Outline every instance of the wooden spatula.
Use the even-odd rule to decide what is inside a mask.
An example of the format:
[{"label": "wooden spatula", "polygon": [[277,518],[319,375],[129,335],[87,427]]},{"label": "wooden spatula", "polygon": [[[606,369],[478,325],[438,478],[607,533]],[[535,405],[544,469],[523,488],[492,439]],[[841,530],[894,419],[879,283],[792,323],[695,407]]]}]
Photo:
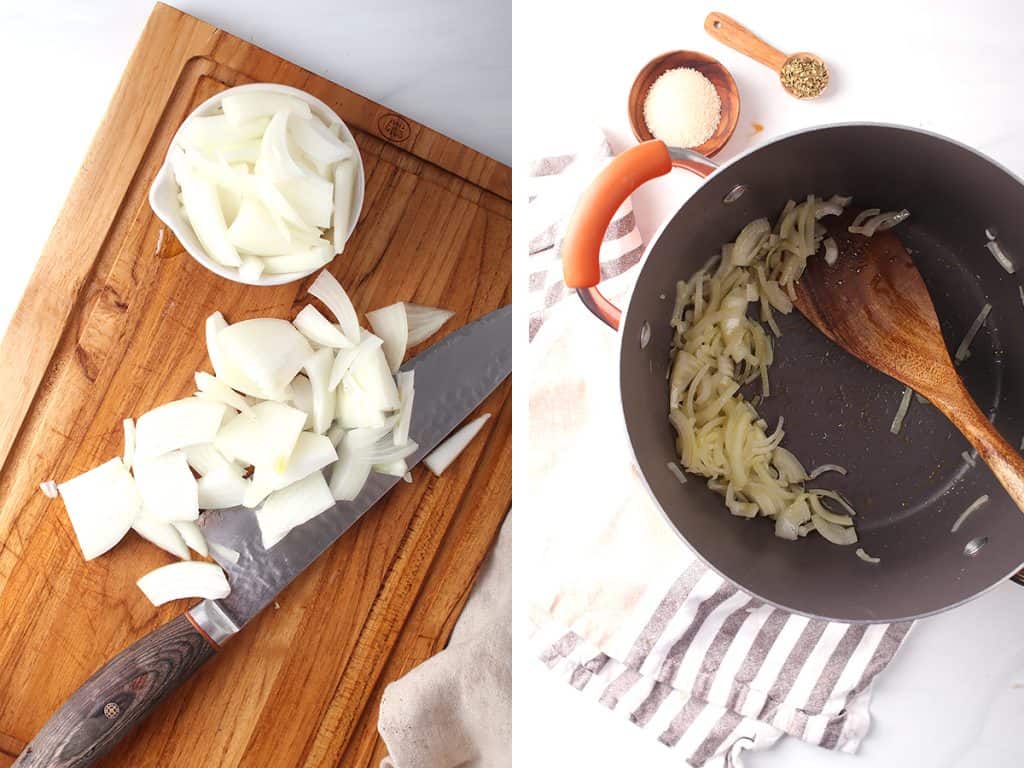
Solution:
[{"label": "wooden spatula", "polygon": [[880,232],[869,238],[846,231],[853,213],[840,217],[827,217],[824,222],[838,245],[839,258],[831,267],[821,257],[811,258],[796,288],[798,309],[828,338],[869,365],[914,389],[941,411],[977,450],[1016,504],[1024,510],[1024,459],[997,431],[966,390],[947,351],[933,304],[918,270],[894,231]]}]

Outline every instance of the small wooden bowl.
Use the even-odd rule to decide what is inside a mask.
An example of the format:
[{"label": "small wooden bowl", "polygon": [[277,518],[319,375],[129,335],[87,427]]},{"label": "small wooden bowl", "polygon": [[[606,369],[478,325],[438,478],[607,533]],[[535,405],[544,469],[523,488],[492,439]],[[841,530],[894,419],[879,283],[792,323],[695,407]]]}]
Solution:
[{"label": "small wooden bowl", "polygon": [[721,104],[720,121],[713,135],[703,144],[690,148],[706,157],[711,157],[718,153],[730,139],[737,125],[740,111],[740,99],[737,85],[728,70],[718,60],[698,52],[681,50],[665,53],[651,60],[638,74],[630,91],[628,105],[630,123],[635,136],[640,142],[655,138],[648,127],[644,117],[644,102],[653,83],[666,71],[678,68],[692,68],[704,75],[714,86],[719,96]]}]

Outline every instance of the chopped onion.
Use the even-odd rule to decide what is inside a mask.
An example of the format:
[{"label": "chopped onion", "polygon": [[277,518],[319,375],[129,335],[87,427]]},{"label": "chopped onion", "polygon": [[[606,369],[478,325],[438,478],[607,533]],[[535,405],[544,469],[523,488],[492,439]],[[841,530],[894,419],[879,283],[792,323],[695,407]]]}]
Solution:
[{"label": "chopped onion", "polygon": [[356,450],[361,447],[349,431],[341,441],[338,447],[338,461],[333,467],[330,480],[329,487],[333,499],[340,501],[351,501],[357,497],[368,479],[372,466],[370,462],[359,456]]},{"label": "chopped onion", "polygon": [[311,386],[313,398],[313,428],[316,433],[321,434],[325,433],[335,419],[337,397],[329,390],[329,379],[334,360],[334,352],[326,347],[319,350],[310,357],[304,365]]},{"label": "chopped onion", "polygon": [[381,464],[374,464],[371,468],[376,472],[396,477],[404,477],[408,472],[408,465],[404,459],[399,459],[392,462]]},{"label": "chopped onion", "polygon": [[350,369],[350,377],[366,396],[369,402],[382,411],[394,411],[399,409],[400,403],[397,387],[382,347],[371,346],[361,352]]},{"label": "chopped onion", "polygon": [[199,509],[208,510],[223,509],[241,506],[252,483],[230,469],[218,469],[201,476],[197,482],[197,501]]},{"label": "chopped onion", "polygon": [[383,352],[392,373],[396,373],[402,364],[408,342],[408,322],[406,310],[403,304],[399,302],[367,313],[366,316],[369,321],[374,332],[382,341]]},{"label": "chopped onion", "polygon": [[414,396],[414,371],[400,371],[396,378],[400,401],[399,417],[393,432],[393,441],[396,446],[402,446],[408,442]]},{"label": "chopped onion", "polygon": [[965,336],[958,347],[955,354],[954,359],[956,363],[962,363],[969,355],[969,348],[978,332],[986,320],[992,308],[992,304],[986,303],[970,326]]},{"label": "chopped onion", "polygon": [[245,473],[244,468],[239,464],[224,457],[211,442],[187,446],[183,449],[188,463],[201,477],[213,472],[221,470],[229,471],[241,478]]},{"label": "chopped onion", "polygon": [[409,303],[404,303],[407,318],[408,346],[412,347],[424,341],[435,333],[455,314],[453,311]]},{"label": "chopped onion", "polygon": [[213,400],[224,404],[238,411],[249,411],[250,407],[243,397],[218,378],[202,371],[196,371],[195,376],[195,382],[199,391],[206,394]]},{"label": "chopped onion", "polygon": [[220,332],[229,326],[221,313],[217,311],[207,318],[205,329],[207,350],[211,363],[217,377],[230,387],[246,394],[263,398],[266,394],[256,384],[231,363],[221,349],[218,339]]},{"label": "chopped onion", "polygon": [[172,523],[157,519],[143,512],[137,516],[131,527],[143,538],[169,553],[182,560],[190,560],[188,548],[179,531]]},{"label": "chopped onion", "polygon": [[178,531],[182,538],[188,546],[200,556],[205,557],[209,555],[207,543],[201,530],[195,522],[187,521],[179,521],[172,524]]},{"label": "chopped onion", "polygon": [[321,472],[315,471],[303,478],[268,496],[262,507],[255,513],[260,529],[264,548],[269,550],[279,542],[294,528],[310,520],[333,506],[335,501]]},{"label": "chopped onion", "polygon": [[158,521],[168,522],[184,520],[197,520],[199,512],[197,484],[189,468],[184,451],[177,450],[160,456],[136,460],[134,475],[145,513]]},{"label": "chopped onion", "polygon": [[382,346],[383,342],[380,338],[365,331],[359,343],[355,348],[339,350],[334,360],[329,380],[329,387],[333,392],[348,373],[360,355],[374,348]]},{"label": "chopped onion", "polygon": [[334,172],[334,203],[333,246],[336,254],[342,253],[348,237],[351,224],[352,208],[355,191],[356,174],[354,160],[349,159],[338,162]]},{"label": "chopped onion", "polygon": [[304,431],[299,436],[287,464],[282,467],[256,465],[251,483],[242,504],[253,509],[270,493],[288,486],[313,473],[324,468],[338,460],[338,453],[329,438],[325,436]]},{"label": "chopped onion", "polygon": [[248,378],[255,382],[263,392],[281,393],[299,371],[313,351],[303,335],[288,321],[277,318],[255,318],[230,325],[219,333],[217,339],[221,352]]},{"label": "chopped onion", "polygon": [[685,474],[680,466],[675,462],[668,462],[667,467],[680,484],[684,484],[687,482]]},{"label": "chopped onion", "polygon": [[286,467],[305,424],[306,414],[302,411],[279,402],[268,400],[253,407],[250,413],[236,415],[219,431],[214,442],[215,448],[229,460],[240,460],[246,464],[268,467],[276,471],[282,471]]},{"label": "chopped onion", "polygon": [[986,243],[986,247],[999,264],[1008,274],[1015,274],[1015,266],[1013,262],[1003,250],[1000,244],[997,240],[992,240]]},{"label": "chopped onion", "polygon": [[910,387],[905,387],[901,399],[899,406],[890,427],[890,432],[895,435],[900,433],[903,423],[905,417],[909,408],[913,391]]},{"label": "chopped onion", "polygon": [[979,497],[973,502],[958,516],[951,529],[950,533],[956,533],[971,514],[988,502],[989,496],[986,494]]},{"label": "chopped onion", "polygon": [[188,561],[175,563],[158,568],[146,574],[137,581],[137,585],[155,607],[176,599],[187,598],[220,599],[227,597],[230,592],[230,588],[224,573],[217,564],[199,561]]},{"label": "chopped onion", "polygon": [[306,376],[299,374],[291,381],[292,397],[287,403],[291,405],[307,414],[307,418],[305,423],[303,429],[310,429],[313,425],[314,402],[313,389],[312,385]]},{"label": "chopped onion", "polygon": [[376,399],[371,397],[352,377],[347,377],[337,389],[336,419],[339,425],[345,429],[352,429],[364,427],[375,427],[384,423],[388,417],[379,406]]},{"label": "chopped onion", "polygon": [[89,561],[103,554],[117,544],[129,530],[141,507],[141,502],[135,482],[120,458],[115,458],[57,486],[63,500],[84,558]]},{"label": "chopped onion", "polygon": [[824,464],[817,467],[809,473],[807,479],[812,480],[827,472],[836,472],[844,476],[847,474],[847,470],[843,467],[835,464]]},{"label": "chopped onion", "polygon": [[47,480],[40,484],[40,491],[48,498],[53,499],[58,498],[59,494],[58,488],[56,482],[53,480]]},{"label": "chopped onion", "polygon": [[361,335],[356,312],[349,297],[335,277],[326,270],[322,270],[309,289],[309,293],[324,303],[334,316],[339,324],[344,335],[353,343],[358,343],[361,339]]},{"label": "chopped onion", "polygon": [[133,463],[135,452],[136,432],[134,419],[127,418],[122,421],[124,437],[124,443],[122,460],[126,468],[131,469]]},{"label": "chopped onion", "polygon": [[186,398],[164,404],[140,416],[136,425],[134,461],[152,458],[195,444],[212,442],[227,412],[223,404],[197,398]]},{"label": "chopped onion", "polygon": [[855,552],[858,558],[868,563],[874,564],[878,564],[880,562],[880,558],[871,556],[867,554],[863,548],[858,548]]},{"label": "chopped onion", "polygon": [[490,417],[491,413],[486,413],[470,422],[453,434],[442,443],[429,455],[422,461],[437,477],[441,475],[448,467],[462,452],[479,432]]},{"label": "chopped onion", "polygon": [[346,431],[340,424],[336,423],[326,432],[326,435],[331,441],[333,445],[337,448],[344,436]]},{"label": "chopped onion", "polygon": [[340,349],[354,347],[353,343],[315,307],[307,304],[298,314],[293,322],[296,328],[309,340],[322,346]]}]

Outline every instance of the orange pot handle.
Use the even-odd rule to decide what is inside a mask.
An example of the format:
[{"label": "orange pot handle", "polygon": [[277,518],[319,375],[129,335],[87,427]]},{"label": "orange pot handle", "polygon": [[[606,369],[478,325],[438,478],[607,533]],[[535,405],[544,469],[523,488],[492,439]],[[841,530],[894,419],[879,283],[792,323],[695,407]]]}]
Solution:
[{"label": "orange pot handle", "polygon": [[612,217],[625,200],[644,183],[670,172],[674,158],[678,164],[704,177],[714,170],[714,164],[688,150],[671,149],[659,140],[648,140],[628,149],[612,160],[598,175],[582,195],[571,217],[561,247],[564,281],[567,287],[575,289],[583,302],[597,317],[614,329],[618,328],[622,312],[601,294],[597,287],[601,280],[600,259],[600,248]]}]

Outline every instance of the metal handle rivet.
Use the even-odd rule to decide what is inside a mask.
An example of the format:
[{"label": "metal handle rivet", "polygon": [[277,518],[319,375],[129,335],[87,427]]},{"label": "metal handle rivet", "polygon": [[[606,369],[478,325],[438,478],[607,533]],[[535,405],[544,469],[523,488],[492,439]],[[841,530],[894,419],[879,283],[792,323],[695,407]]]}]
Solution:
[{"label": "metal handle rivet", "polygon": [[120,713],[120,708],[118,704],[114,702],[108,702],[103,709],[104,716],[108,719],[115,719]]}]

